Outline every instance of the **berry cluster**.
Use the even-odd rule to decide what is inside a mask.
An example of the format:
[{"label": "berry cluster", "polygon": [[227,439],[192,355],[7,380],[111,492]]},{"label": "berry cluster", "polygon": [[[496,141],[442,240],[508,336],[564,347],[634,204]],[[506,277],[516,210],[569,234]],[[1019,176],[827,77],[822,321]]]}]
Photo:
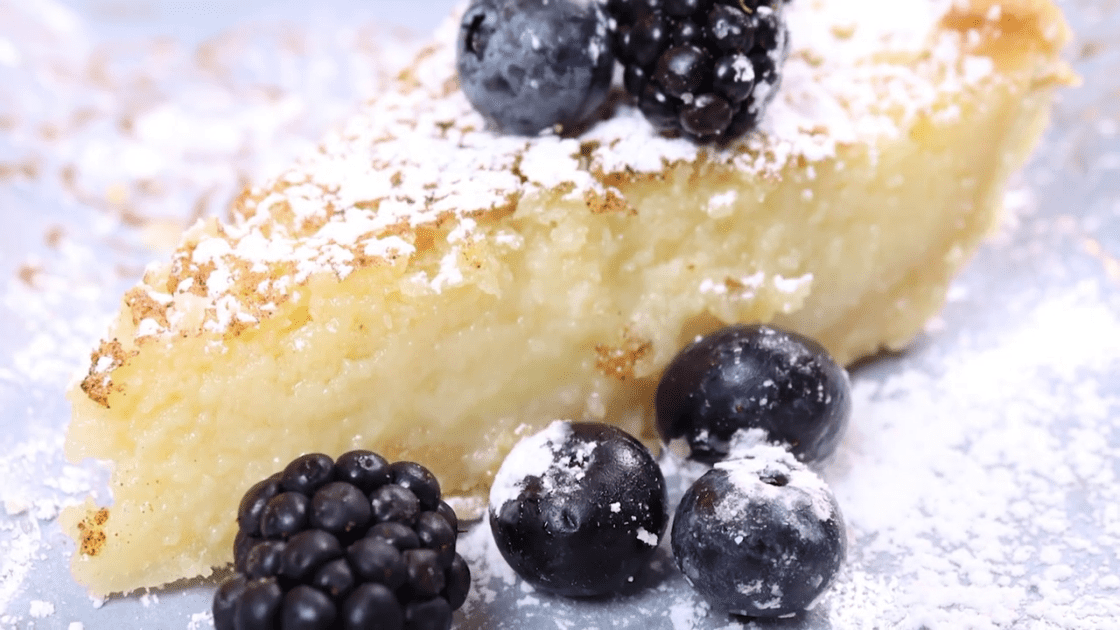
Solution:
[{"label": "berry cluster", "polygon": [[212,602],[216,630],[366,630],[370,628],[449,630],[453,611],[464,603],[470,586],[470,570],[456,550],[458,520],[453,510],[442,500],[439,482],[424,466],[411,462],[390,463],[370,451],[351,451],[334,460],[323,454],[307,454],[292,461],[284,470],[254,485],[245,493],[238,510],[239,529],[234,546],[236,574],[219,587]]},{"label": "berry cluster", "polygon": [[[715,465],[686,492],[676,511],[670,538],[673,554],[685,578],[718,609],[753,617],[785,616],[805,609],[832,584],[846,553],[845,528],[838,504],[826,484],[800,460],[820,462],[835,450],[851,413],[848,377],[819,344],[799,335],[767,326],[733,326],[695,341],[671,362],[658,386],[655,404],[659,430],[665,442],[686,437],[693,457]],[[618,592],[645,566],[661,538],[667,517],[664,478],[654,459],[641,443],[619,429],[600,424],[558,421],[515,446],[497,474],[490,496],[489,522],[500,552],[521,577],[538,588],[565,595],[587,596]]]},{"label": "berry cluster", "polygon": [[777,88],[788,49],[788,36],[780,0],[608,0],[608,8],[616,24],[615,53],[625,67],[624,86],[637,99],[640,110],[655,127],[670,132],[680,131],[700,142],[726,143],[757,127]]},{"label": "berry cluster", "polygon": [[670,538],[675,559],[689,582],[717,608],[752,617],[777,617],[802,611],[832,584],[846,553],[845,528],[840,509],[828,486],[802,462],[819,463],[835,452],[850,417],[850,387],[847,374],[819,343],[795,333],[764,325],[735,325],[701,338],[681,351],[668,366],[658,386],[655,401],[658,429],[664,441],[685,437],[695,458],[715,465],[688,490],[678,506]]},{"label": "berry cluster", "polygon": [[698,142],[725,144],[756,128],[779,85],[789,47],[782,0],[473,0],[461,20],[457,49],[457,69],[462,90],[474,107],[503,132],[531,135],[551,127],[570,127],[589,117],[606,99],[616,58],[624,64],[624,86],[647,119],[661,131],[682,134]]}]

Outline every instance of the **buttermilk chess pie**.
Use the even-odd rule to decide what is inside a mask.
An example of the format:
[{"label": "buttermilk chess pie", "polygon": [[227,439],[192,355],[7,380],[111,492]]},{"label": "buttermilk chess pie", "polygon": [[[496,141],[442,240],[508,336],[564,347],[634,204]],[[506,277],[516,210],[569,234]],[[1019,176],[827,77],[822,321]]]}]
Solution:
[{"label": "buttermilk chess pie", "polygon": [[110,461],[112,505],[87,504],[64,513],[64,526],[77,540],[73,574],[94,593],[122,592],[207,573],[231,560],[237,502],[247,486],[301,453],[373,449],[389,459],[421,461],[440,478],[445,495],[481,497],[512,443],[557,418],[600,420],[650,438],[653,389],[668,360],[690,340],[730,322],[773,322],[817,339],[842,363],[905,345],[942,304],[948,282],[996,222],[1008,176],[1023,164],[1045,126],[1052,93],[1071,78],[1057,52],[1069,36],[1060,12],[1048,1],[794,0],[785,9],[791,44],[780,89],[758,131],[722,148],[660,135],[626,99],[575,138],[546,134],[529,138],[494,132],[464,98],[455,73],[456,21],[441,31],[395,84],[275,180],[243,193],[227,222],[205,220],[187,231],[170,261],[149,268],[92,357],[88,374],[73,390],[67,456]]}]

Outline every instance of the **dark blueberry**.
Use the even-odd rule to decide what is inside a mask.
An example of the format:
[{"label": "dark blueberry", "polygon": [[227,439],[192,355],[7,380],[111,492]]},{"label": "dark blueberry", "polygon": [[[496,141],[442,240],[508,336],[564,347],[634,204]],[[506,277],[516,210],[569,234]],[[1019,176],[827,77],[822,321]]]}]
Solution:
[{"label": "dark blueberry", "polygon": [[618,591],[646,565],[656,547],[668,520],[664,478],[652,455],[639,441],[617,428],[597,423],[571,423],[557,421],[541,432],[520,442],[511,452],[497,474],[490,495],[489,521],[499,550],[512,567],[524,580],[543,590],[571,596],[599,595]]},{"label": "dark blueberry", "polygon": [[752,94],[755,82],[755,69],[749,58],[741,54],[723,56],[715,63],[713,75],[713,89],[733,103],[740,103],[746,99]]},{"label": "dark blueberry", "polygon": [[420,599],[430,598],[440,595],[445,586],[445,567],[441,563],[438,555],[433,549],[412,549],[402,553],[408,576],[408,589],[413,596]]},{"label": "dark blueberry", "polygon": [[441,499],[441,492],[439,483],[435,476],[425,467],[414,462],[402,461],[391,465],[393,483],[409,490],[419,499],[422,510],[435,510],[438,506]]},{"label": "dark blueberry", "polygon": [[320,591],[312,587],[304,585],[299,585],[290,590],[284,597],[281,612],[281,630],[327,630],[331,629],[338,615],[336,607],[329,597]]},{"label": "dark blueberry", "polygon": [[343,630],[367,630],[374,627],[380,630],[404,630],[404,614],[396,597],[390,589],[380,583],[363,583],[354,589],[353,593],[343,602],[341,618]]},{"label": "dark blueberry", "polygon": [[606,13],[600,3],[580,0],[474,0],[462,16],[457,45],[457,67],[460,84],[465,95],[478,111],[502,130],[511,133],[532,135],[557,125],[568,127],[583,121],[605,101],[611,81],[614,61],[613,44]]},{"label": "dark blueberry", "polygon": [[311,526],[338,535],[346,535],[359,530],[364,531],[372,521],[372,509],[369,499],[358,487],[348,482],[331,482],[320,488],[312,497],[309,521]]},{"label": "dark blueberry", "polygon": [[321,487],[334,479],[334,462],[328,455],[313,453],[298,457],[286,466],[280,479],[282,488],[286,491],[299,492],[310,497]]},{"label": "dark blueberry", "polygon": [[279,480],[275,478],[268,478],[257,483],[246,492],[239,505],[237,519],[240,530],[251,536],[258,536],[260,532],[260,519],[266,505],[270,500],[281,492],[281,485]]},{"label": "dark blueberry", "polygon": [[310,509],[310,500],[307,495],[297,492],[283,492],[269,500],[263,511],[261,519],[261,534],[267,538],[285,538],[306,528],[308,521],[308,513]]},{"label": "dark blueberry", "polygon": [[302,581],[311,577],[326,563],[343,555],[343,548],[336,537],[325,531],[312,529],[300,533],[293,536],[288,540],[283,552],[280,574],[286,577]]},{"label": "dark blueberry", "polygon": [[311,579],[310,584],[327,594],[335,601],[341,601],[352,591],[356,583],[354,575],[347,561],[343,558],[339,558],[326,563],[320,568]]},{"label": "dark blueberry", "polygon": [[845,557],[845,527],[836,500],[822,480],[780,447],[760,446],[749,452],[747,457],[718,463],[687,491],[677,509],[670,539],[676,562],[689,582],[717,609],[752,617],[775,617],[794,614],[807,608],[831,585]]},{"label": "dark blueberry", "polygon": [[370,451],[356,450],[341,455],[335,462],[335,475],[338,480],[347,482],[356,486],[367,495],[377,488],[390,482],[391,476],[389,466],[389,462],[379,455]]},{"label": "dark blueberry", "polygon": [[681,112],[681,125],[683,130],[695,136],[702,137],[714,136],[723,133],[731,122],[734,111],[729,102],[722,97],[714,94],[703,94],[698,96],[685,106]]},{"label": "dark blueberry", "polygon": [[442,515],[436,512],[424,512],[418,518],[414,528],[422,547],[435,551],[438,555],[442,566],[447,568],[455,556],[456,548],[457,533]]},{"label": "dark blueberry", "polygon": [[451,627],[452,619],[452,610],[447,601],[439,597],[431,599],[411,602],[405,607],[404,616],[407,630],[447,630]]},{"label": "dark blueberry", "polygon": [[460,608],[465,601],[469,592],[471,577],[469,567],[460,555],[456,554],[451,566],[446,571],[445,579],[446,583],[443,595],[453,610]]},{"label": "dark blueberry", "polygon": [[246,588],[248,581],[245,575],[238,573],[231,578],[222,583],[216,591],[213,600],[212,611],[215,630],[235,630],[235,613],[237,602]]},{"label": "dark blueberry", "polygon": [[847,374],[818,343],[798,334],[765,325],[735,325],[708,335],[683,349],[668,365],[657,388],[655,403],[658,429],[664,441],[686,437],[693,458],[709,463],[727,457],[733,436],[740,430],[761,429],[769,440],[788,444],[799,460],[816,463],[829,456],[839,444],[850,415],[850,387]]},{"label": "dark blueberry", "polygon": [[[781,68],[788,54],[788,40],[782,0],[638,0],[607,3],[620,45],[619,58],[623,65],[623,87],[636,99],[638,108],[658,130],[668,133],[680,132],[698,142],[726,145],[757,127],[780,84]],[[700,100],[703,94],[714,94],[726,100],[726,105],[710,97]]]},{"label": "dark blueberry", "polygon": [[708,15],[707,28],[709,39],[718,49],[726,53],[742,53],[750,50],[754,47],[756,26],[753,18],[738,7],[720,4],[713,7]]},{"label": "dark blueberry", "polygon": [[373,514],[373,522],[378,523],[388,521],[396,521],[411,525],[421,510],[419,499],[411,491],[396,484],[388,484],[374,491],[370,497]]},{"label": "dark blueberry", "polygon": [[283,599],[283,592],[275,577],[249,581],[237,602],[234,616],[235,620],[234,627],[238,630],[274,630]]},{"label": "dark blueberry", "polygon": [[366,536],[379,538],[392,545],[400,551],[417,548],[421,546],[420,539],[415,529],[402,523],[394,521],[389,521],[376,524],[371,528]]},{"label": "dark blueberry", "polygon": [[441,500],[440,503],[436,510],[437,513],[444,517],[447,522],[451,525],[452,529],[458,532],[458,518],[456,513],[452,507],[447,503]]},{"label": "dark blueberry", "polygon": [[383,584],[394,590],[406,583],[408,579],[408,572],[401,552],[388,543],[378,538],[364,538],[352,544],[347,550],[347,558],[356,575],[365,580]]},{"label": "dark blueberry", "polygon": [[283,556],[286,543],[282,541],[272,540],[266,540],[255,546],[250,550],[246,557],[244,570],[249,578],[262,578],[279,575],[283,562]]},{"label": "dark blueberry", "polygon": [[711,65],[710,57],[704,49],[692,44],[687,44],[668,49],[658,60],[656,72],[653,77],[667,94],[680,98],[683,94],[694,94],[700,90],[710,78],[709,74]]}]

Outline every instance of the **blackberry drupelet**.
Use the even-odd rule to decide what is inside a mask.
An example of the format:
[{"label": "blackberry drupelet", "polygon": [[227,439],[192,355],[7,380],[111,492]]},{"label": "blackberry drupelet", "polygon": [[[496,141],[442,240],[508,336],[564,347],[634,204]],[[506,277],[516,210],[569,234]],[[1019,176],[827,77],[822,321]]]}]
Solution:
[{"label": "blackberry drupelet", "polygon": [[378,628],[449,630],[453,612],[464,603],[470,586],[470,569],[456,552],[457,520],[449,505],[442,501],[439,483],[427,468],[412,462],[390,463],[369,451],[351,451],[334,460],[323,454],[307,454],[292,461],[284,470],[250,487],[238,509],[239,532],[235,540],[235,575],[217,588],[212,605],[216,630],[358,630]]},{"label": "blackberry drupelet", "polygon": [[635,98],[642,113],[660,131],[681,133],[698,142],[726,144],[757,127],[779,86],[788,49],[788,32],[783,14],[783,0],[610,0],[606,3],[614,24],[615,54],[624,66],[624,87]]}]

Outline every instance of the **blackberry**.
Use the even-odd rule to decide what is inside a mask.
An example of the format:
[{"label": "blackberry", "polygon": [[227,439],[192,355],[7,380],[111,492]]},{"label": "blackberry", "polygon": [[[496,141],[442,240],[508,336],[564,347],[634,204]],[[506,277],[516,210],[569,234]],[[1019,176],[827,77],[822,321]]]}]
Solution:
[{"label": "blackberry", "polygon": [[794,614],[806,609],[833,583],[846,554],[845,526],[837,502],[823,480],[779,446],[757,445],[742,458],[720,462],[696,481],[684,495],[675,514],[670,540],[675,560],[688,581],[714,608],[749,617],[776,617]]},{"label": "blackberry", "polygon": [[292,461],[284,470],[252,486],[241,501],[237,515],[239,531],[234,543],[235,574],[218,587],[212,603],[216,630],[329,629],[358,630],[382,628],[449,630],[453,611],[463,605],[470,587],[470,568],[456,551],[457,517],[442,499],[438,480],[424,466],[411,462],[391,463],[370,451],[351,451],[334,460],[323,454],[307,454]]},{"label": "blackberry", "polygon": [[623,84],[651,125],[664,132],[681,133],[698,142],[726,144],[757,127],[779,86],[788,49],[788,32],[783,12],[784,0],[607,0],[607,7],[613,21],[615,52],[624,67]]},{"label": "blackberry", "polygon": [[475,108],[502,131],[529,136],[555,126],[567,127],[584,121],[606,100],[613,72],[614,59],[607,15],[598,1],[576,0],[474,0],[462,17],[457,46],[457,70],[462,91]]},{"label": "blackberry", "polygon": [[513,569],[528,582],[541,589],[567,596],[594,596],[620,591],[647,563],[657,547],[668,520],[665,480],[652,455],[639,441],[619,429],[603,424],[556,421],[544,430],[516,444],[497,473],[490,495],[489,520],[498,549]]},{"label": "blackberry", "polygon": [[851,410],[850,384],[846,373],[817,342],[795,333],[764,325],[734,325],[703,337],[682,350],[668,365],[654,395],[658,431],[665,442],[682,437],[687,439],[693,459],[710,463],[727,457],[737,432],[761,429],[767,440],[787,444],[798,459],[812,463],[826,459],[838,446],[848,422]]}]

